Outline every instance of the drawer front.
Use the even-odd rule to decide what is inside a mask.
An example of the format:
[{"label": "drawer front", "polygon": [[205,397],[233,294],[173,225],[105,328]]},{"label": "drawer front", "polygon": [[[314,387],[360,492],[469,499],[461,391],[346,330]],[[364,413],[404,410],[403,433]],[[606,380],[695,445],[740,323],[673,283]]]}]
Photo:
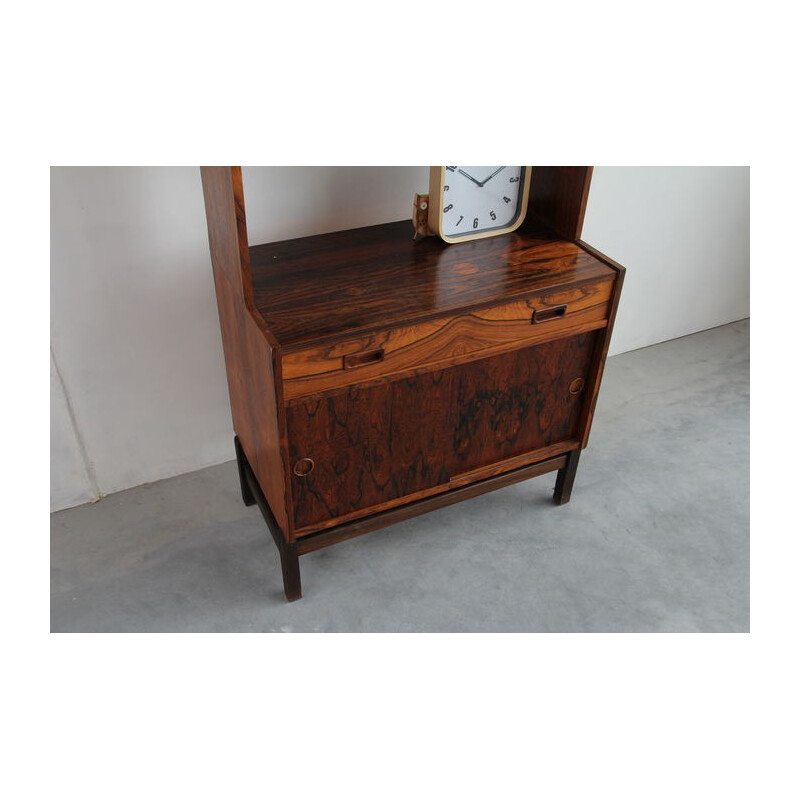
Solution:
[{"label": "drawer front", "polygon": [[565,442],[562,451],[576,446],[580,414],[597,334],[592,332],[393,381],[351,387],[323,396],[303,398],[287,407],[295,532],[300,535],[386,508],[484,477],[486,471],[504,471],[497,462],[514,461],[506,469],[521,465],[520,456],[533,454],[527,461],[537,460],[546,449]]},{"label": "drawer front", "polygon": [[282,365],[285,399],[289,400],[367,381],[398,376],[420,370],[442,368],[564,335],[597,329],[606,325],[613,282],[609,280],[542,294],[503,304],[355,337],[334,344],[283,354]]}]

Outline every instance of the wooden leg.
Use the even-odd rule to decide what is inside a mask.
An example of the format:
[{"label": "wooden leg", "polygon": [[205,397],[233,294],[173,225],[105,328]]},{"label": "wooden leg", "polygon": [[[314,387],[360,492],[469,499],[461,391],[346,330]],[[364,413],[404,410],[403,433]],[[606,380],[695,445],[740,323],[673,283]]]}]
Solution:
[{"label": "wooden leg", "polygon": [[570,452],[567,457],[567,462],[565,466],[558,471],[554,492],[554,502],[558,505],[562,505],[569,502],[577,470],[581,449],[577,449]]},{"label": "wooden leg", "polygon": [[287,544],[279,548],[280,552],[282,570],[285,596],[287,601],[291,602],[302,598],[301,582],[299,564],[299,557],[295,545],[291,544]]},{"label": "wooden leg", "polygon": [[234,441],[242,498],[245,505],[250,506],[256,504],[256,499],[253,494],[248,483],[245,471],[246,458],[237,435],[235,436]]},{"label": "wooden leg", "polygon": [[235,445],[243,502],[249,506],[257,503],[260,511],[278,549],[280,557],[285,596],[288,602],[297,600],[302,597],[298,550],[294,543],[286,541],[270,509],[255,475],[247,460],[238,438],[235,436]]}]

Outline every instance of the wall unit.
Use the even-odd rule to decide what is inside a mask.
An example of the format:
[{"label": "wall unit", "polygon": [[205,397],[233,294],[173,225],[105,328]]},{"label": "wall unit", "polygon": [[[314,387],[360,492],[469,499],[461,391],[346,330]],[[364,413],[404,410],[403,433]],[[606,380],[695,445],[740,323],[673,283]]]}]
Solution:
[{"label": "wall unit", "polygon": [[248,242],[241,168],[201,167],[243,500],[258,504],[280,552],[286,599],[300,598],[299,556],[437,507],[551,471],[557,472],[554,499],[559,504],[569,501],[581,450],[587,443],[624,274],[622,267],[579,240],[591,178],[591,167],[534,167],[527,220],[515,233],[450,246],[433,237],[414,242],[410,220],[256,246]]}]

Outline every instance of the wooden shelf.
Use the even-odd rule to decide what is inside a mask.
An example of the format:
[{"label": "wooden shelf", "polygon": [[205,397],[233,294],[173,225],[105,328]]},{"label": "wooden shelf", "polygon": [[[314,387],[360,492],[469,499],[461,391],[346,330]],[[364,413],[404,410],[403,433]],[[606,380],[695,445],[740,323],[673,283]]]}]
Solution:
[{"label": "wooden shelf", "polygon": [[435,236],[414,242],[409,220],[251,247],[248,239],[242,176],[240,167],[202,167],[202,178],[243,502],[259,507],[279,549],[286,599],[301,597],[299,556],[423,512],[536,475],[557,471],[553,499],[559,505],[569,501],[581,451],[587,444],[625,270],[580,240],[592,167],[533,167],[527,221],[514,233],[449,246]]},{"label": "wooden shelf", "polygon": [[453,312],[589,282],[615,279],[615,271],[579,246],[543,228],[523,230],[502,236],[451,246],[434,237],[413,242],[411,221],[404,221],[249,247],[255,306],[285,352],[348,335],[420,321]]}]

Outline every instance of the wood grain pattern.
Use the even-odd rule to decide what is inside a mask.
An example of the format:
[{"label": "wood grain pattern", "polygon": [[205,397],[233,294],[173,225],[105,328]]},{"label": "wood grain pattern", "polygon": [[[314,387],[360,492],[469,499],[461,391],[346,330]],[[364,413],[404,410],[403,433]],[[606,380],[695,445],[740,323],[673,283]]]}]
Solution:
[{"label": "wood grain pattern", "polygon": [[[288,402],[302,396],[324,392],[352,384],[408,376],[425,370],[442,368],[537,343],[602,327],[608,316],[608,303],[613,285],[610,280],[534,296],[498,306],[487,307],[463,314],[446,316],[409,326],[402,326],[284,355],[283,362],[284,396]],[[563,315],[539,324],[532,324],[533,312],[562,306],[566,307]],[[364,364],[348,369],[343,360],[360,353],[368,354]],[[379,353],[381,357],[370,364],[369,353]]]},{"label": "wood grain pattern", "polygon": [[598,338],[596,349],[587,383],[587,401],[584,407],[580,424],[580,435],[582,449],[587,446],[593,418],[609,348],[620,300],[626,270],[623,266],[584,242],[579,240],[578,245],[587,252],[606,264],[616,272],[613,293],[610,301],[609,318],[606,328]]},{"label": "wood grain pattern", "polygon": [[549,166],[534,168],[529,199],[528,219],[527,224],[543,225],[572,242],[580,238],[590,188],[593,166]]},{"label": "wood grain pattern", "polygon": [[413,226],[406,221],[249,248],[240,167],[202,167],[202,177],[243,500],[257,502],[280,551],[287,599],[301,595],[298,556],[426,511],[550,470],[559,470],[554,500],[567,502],[582,446],[586,446],[625,273],[622,267],[579,240],[592,172],[592,167],[534,167],[527,219],[516,233],[449,246],[434,238],[413,242]]},{"label": "wood grain pattern", "polygon": [[567,462],[567,455],[560,455],[477,480],[467,485],[462,485],[432,496],[422,498],[327,529],[315,532],[298,539],[295,545],[298,554],[303,555],[393,524],[439,508],[554,471],[563,469]]},{"label": "wood grain pattern", "polygon": [[248,461],[285,536],[290,537],[285,460],[283,456],[281,430],[283,410],[279,357],[276,343],[252,304],[246,233],[240,171],[226,167],[203,167],[201,171],[209,234],[209,241],[223,345],[234,429]]},{"label": "wood grain pattern", "polygon": [[285,353],[323,344],[364,333],[422,321],[539,294],[568,289],[613,278],[614,272],[581,248],[550,233],[520,231],[490,239],[448,245],[433,237],[413,242],[411,222],[406,221],[258,246],[250,248],[254,302]]},{"label": "wood grain pattern", "polygon": [[429,499],[485,481],[525,467],[558,457],[580,448],[580,442],[576,440],[566,440],[529,453],[502,460],[453,478],[445,483],[438,484],[427,489],[417,491],[412,494],[388,500],[376,506],[356,510],[331,519],[295,528],[294,533],[297,542],[303,541],[305,537],[323,530],[335,529],[361,519],[411,504],[415,504],[421,500]]},{"label": "wood grain pattern", "polygon": [[[565,443],[574,448],[583,394],[570,395],[569,384],[587,373],[597,334],[589,333],[383,384],[351,387],[321,398],[308,398],[287,407],[290,462],[309,457],[315,462],[313,472],[292,478],[296,535],[360,514],[366,514],[438,487],[447,488],[450,481],[496,463]],[[541,459],[555,453],[540,453]]]}]

